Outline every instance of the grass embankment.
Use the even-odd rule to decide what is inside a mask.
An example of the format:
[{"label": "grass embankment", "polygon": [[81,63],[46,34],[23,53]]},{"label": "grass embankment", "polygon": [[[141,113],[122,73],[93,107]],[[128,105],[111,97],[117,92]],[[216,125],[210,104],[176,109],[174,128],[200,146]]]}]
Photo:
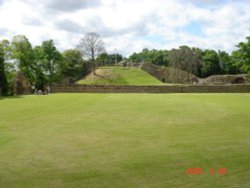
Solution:
[{"label": "grass embankment", "polygon": [[96,76],[92,73],[87,76],[81,80],[78,81],[77,84],[81,84],[102,85],[166,85],[154,77],[139,68],[129,67],[117,67],[111,66],[109,67],[101,67],[97,69],[96,70]]},{"label": "grass embankment", "polygon": [[[0,187],[16,187],[20,188],[39,187],[101,187],[128,187],[132,188],[145,187],[180,187],[184,188],[203,187],[250,187],[250,149],[250,94],[245,94],[57,94],[45,96],[26,96],[18,98],[0,98]],[[187,168],[198,167],[203,169],[205,173],[198,175],[191,175],[186,173]],[[220,166],[228,169],[227,174],[223,175],[217,174],[210,174],[209,169],[213,168],[217,171]]]}]

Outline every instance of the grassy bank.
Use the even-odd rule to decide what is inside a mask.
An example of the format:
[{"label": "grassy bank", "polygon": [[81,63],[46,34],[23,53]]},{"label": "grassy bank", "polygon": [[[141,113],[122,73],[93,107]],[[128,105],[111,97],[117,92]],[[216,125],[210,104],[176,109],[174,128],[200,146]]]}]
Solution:
[{"label": "grassy bank", "polygon": [[82,84],[101,85],[165,85],[154,77],[150,75],[146,72],[138,68],[130,67],[114,67],[109,66],[111,67],[101,67],[96,70],[96,76],[92,73],[90,74],[86,77],[81,80],[78,81],[77,84]]}]

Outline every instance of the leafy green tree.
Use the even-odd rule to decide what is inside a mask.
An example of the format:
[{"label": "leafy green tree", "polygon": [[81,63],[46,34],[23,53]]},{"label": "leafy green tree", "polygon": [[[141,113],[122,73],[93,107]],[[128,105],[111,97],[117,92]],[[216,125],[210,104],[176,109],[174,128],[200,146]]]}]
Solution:
[{"label": "leafy green tree", "polygon": [[168,51],[166,50],[156,50],[155,49],[148,51],[147,56],[147,58],[146,59],[150,61],[148,62],[151,62],[156,65],[163,66],[167,66],[169,65],[168,56]]},{"label": "leafy green tree", "polygon": [[112,54],[108,55],[108,60],[109,64],[114,64],[118,63],[123,60],[123,58],[121,54],[115,53],[116,54]]},{"label": "leafy green tree", "polygon": [[33,51],[32,46],[27,37],[23,35],[16,35],[18,36],[14,36],[11,43],[12,51],[12,58],[17,60],[17,64],[19,69],[31,83],[34,81],[34,65],[35,67],[34,60],[34,55]]},{"label": "leafy green tree", "polygon": [[65,50],[62,55],[63,55],[63,61],[62,70],[61,70],[64,77],[71,77],[76,79],[76,80],[81,78],[83,75],[84,69],[83,71],[84,65],[84,61],[82,57],[82,52],[78,49],[68,49],[70,50]]},{"label": "leafy green tree", "polygon": [[5,55],[3,46],[0,42],[0,94],[5,95],[7,95],[8,91],[8,86],[5,70],[5,64],[4,66],[5,57],[4,57]]},{"label": "leafy green tree", "polygon": [[239,48],[237,50],[233,52],[232,57],[233,55],[233,60],[236,66],[238,66],[241,70],[241,71],[250,73],[250,36],[246,38],[248,40],[245,42],[241,42],[235,47]]},{"label": "leafy green tree", "polygon": [[100,54],[104,52],[105,52],[104,44],[100,37],[97,33],[91,32],[89,33],[87,33],[80,41],[78,46],[77,47],[83,54],[86,57],[90,60],[93,66],[93,73],[96,74],[95,72],[96,66],[96,59],[98,56]]},{"label": "leafy green tree", "polygon": [[142,52],[137,53],[133,53],[129,58],[129,60],[135,63],[147,62],[152,63],[156,65],[163,66],[167,66],[169,65],[168,56],[168,51],[166,50],[155,50],[157,49],[150,50],[146,48],[141,51]]},{"label": "leafy green tree", "polygon": [[110,65],[113,63],[111,62],[110,61],[108,53],[104,52],[106,53],[102,53],[99,55],[98,56],[96,59],[97,64],[102,65]]},{"label": "leafy green tree", "polygon": [[221,74],[221,70],[220,61],[217,52],[214,50],[204,50],[202,56],[202,61],[201,76],[204,77],[210,76],[212,75]]},{"label": "leafy green tree", "polygon": [[38,66],[37,69],[34,71],[36,71],[35,84],[35,88],[39,90],[43,90],[45,89],[45,85],[49,84],[48,83],[48,79],[44,73],[43,74],[42,68],[41,70]]},{"label": "leafy green tree", "polygon": [[223,51],[219,51],[218,54],[219,59],[221,68],[222,70],[220,71],[224,74],[236,74],[240,73],[240,69],[239,68],[234,62],[232,56],[230,56],[227,52]]},{"label": "leafy green tree", "polygon": [[44,56],[43,49],[41,46],[37,46],[32,50],[34,51],[35,61],[35,70],[34,68],[35,75],[35,79],[34,84],[36,89],[40,90],[44,90],[46,84],[47,85],[49,82],[49,77],[47,67],[47,62]]},{"label": "leafy green tree", "polygon": [[153,63],[153,56],[152,58],[153,52],[152,53],[149,49],[145,48],[140,52],[138,53],[133,53],[129,58],[129,60],[135,63],[139,63],[146,62]]},{"label": "leafy green tree", "polygon": [[49,78],[49,82],[50,86],[50,88],[53,82],[58,80],[60,76],[59,69],[60,65],[59,65],[62,59],[62,56],[60,52],[56,48],[53,40],[46,40],[48,41],[44,41],[41,46],[41,58],[44,65],[45,70]]},{"label": "leafy green tree", "polygon": [[129,60],[135,63],[139,63],[144,62],[145,58],[142,53],[138,53],[134,52],[131,56],[130,54]]},{"label": "leafy green tree", "polygon": [[117,53],[115,54],[102,53],[97,57],[96,62],[100,65],[115,65],[116,63],[117,61],[117,63],[123,60],[123,56],[122,55]]},{"label": "leafy green tree", "polygon": [[14,84],[14,80],[16,76],[16,69],[14,64],[12,60],[11,62],[12,54],[12,50],[10,42],[7,40],[2,40],[1,42],[0,40],[0,44],[2,51],[3,49],[4,57],[4,63],[5,75],[7,80],[8,86],[8,95],[12,95],[13,93]]}]

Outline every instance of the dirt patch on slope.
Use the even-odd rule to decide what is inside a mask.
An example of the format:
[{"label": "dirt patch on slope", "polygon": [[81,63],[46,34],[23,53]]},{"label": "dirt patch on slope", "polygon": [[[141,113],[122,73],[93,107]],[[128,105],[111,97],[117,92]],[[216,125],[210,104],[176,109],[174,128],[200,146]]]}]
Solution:
[{"label": "dirt patch on slope", "polygon": [[200,79],[200,80],[199,84],[204,85],[221,85],[238,84],[246,84],[247,82],[247,75],[245,74],[241,74],[237,75],[215,75],[208,77],[204,79]]}]

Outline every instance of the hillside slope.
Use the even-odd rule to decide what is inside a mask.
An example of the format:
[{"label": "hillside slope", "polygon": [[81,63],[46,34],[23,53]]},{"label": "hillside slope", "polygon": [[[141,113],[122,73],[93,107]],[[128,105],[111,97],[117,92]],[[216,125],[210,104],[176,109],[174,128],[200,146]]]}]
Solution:
[{"label": "hillside slope", "polygon": [[196,82],[196,84],[199,80],[199,78],[194,75],[182,70],[169,67],[157,66],[151,63],[144,63],[142,67],[142,70],[146,71],[146,72],[164,82],[171,83],[184,83],[186,84]]},{"label": "hillside slope", "polygon": [[81,84],[102,85],[163,85],[165,84],[161,82],[146,72],[138,68],[130,67],[118,67],[111,66],[107,67],[101,67],[97,69],[96,70],[96,76],[92,73],[88,75],[84,78],[82,79],[75,83],[77,84]]}]

